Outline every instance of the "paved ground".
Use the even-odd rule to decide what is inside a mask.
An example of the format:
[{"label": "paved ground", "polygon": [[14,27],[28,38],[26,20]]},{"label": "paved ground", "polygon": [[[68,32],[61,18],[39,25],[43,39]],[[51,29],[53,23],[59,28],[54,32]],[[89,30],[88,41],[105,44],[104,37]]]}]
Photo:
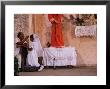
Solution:
[{"label": "paved ground", "polygon": [[39,72],[35,71],[37,72],[20,72],[20,76],[97,76],[97,68],[95,67],[76,67],[71,69],[67,68],[59,68],[55,69],[51,68],[45,69],[43,71]]}]

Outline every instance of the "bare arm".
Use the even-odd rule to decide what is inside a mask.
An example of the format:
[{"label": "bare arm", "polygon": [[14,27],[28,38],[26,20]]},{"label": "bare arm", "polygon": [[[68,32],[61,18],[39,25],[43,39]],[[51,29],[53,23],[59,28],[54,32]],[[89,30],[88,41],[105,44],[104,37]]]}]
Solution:
[{"label": "bare arm", "polygon": [[23,45],[23,44],[29,37],[30,36],[26,36],[22,41],[15,43],[18,45]]},{"label": "bare arm", "polygon": [[27,43],[21,44],[20,45],[18,41],[16,44],[17,49],[18,48],[20,47],[24,47],[28,48],[28,44]]}]

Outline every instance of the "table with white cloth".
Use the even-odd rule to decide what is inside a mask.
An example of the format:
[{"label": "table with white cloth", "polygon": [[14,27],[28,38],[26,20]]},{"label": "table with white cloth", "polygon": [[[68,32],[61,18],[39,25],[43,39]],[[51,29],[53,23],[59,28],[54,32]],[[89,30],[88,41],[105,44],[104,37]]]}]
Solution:
[{"label": "table with white cloth", "polygon": [[97,27],[96,25],[92,25],[90,26],[76,26],[75,31],[75,35],[76,37],[87,36],[92,36],[96,37],[96,33]]},{"label": "table with white cloth", "polygon": [[44,48],[44,53],[43,57],[44,61],[44,66],[63,66],[70,65],[75,66],[76,64],[76,58],[77,54],[76,56],[76,51],[74,47],[70,47],[58,48],[51,47],[49,48]]}]

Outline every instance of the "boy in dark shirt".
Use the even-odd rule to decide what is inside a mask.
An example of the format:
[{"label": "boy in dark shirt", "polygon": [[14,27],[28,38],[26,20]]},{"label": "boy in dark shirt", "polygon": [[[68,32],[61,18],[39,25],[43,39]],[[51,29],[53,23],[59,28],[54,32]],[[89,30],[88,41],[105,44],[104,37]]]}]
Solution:
[{"label": "boy in dark shirt", "polygon": [[21,60],[21,67],[22,71],[23,69],[26,64],[26,60],[28,52],[27,47],[27,42],[26,41],[29,37],[30,36],[26,36],[24,39],[24,34],[21,32],[20,31],[17,35],[17,36],[19,39],[20,40],[16,43],[16,47],[19,48],[20,48]]}]

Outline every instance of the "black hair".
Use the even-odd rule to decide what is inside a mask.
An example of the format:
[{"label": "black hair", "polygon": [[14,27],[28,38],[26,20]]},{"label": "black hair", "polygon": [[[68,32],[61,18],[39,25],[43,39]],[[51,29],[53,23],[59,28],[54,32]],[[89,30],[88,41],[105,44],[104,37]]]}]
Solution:
[{"label": "black hair", "polygon": [[19,38],[22,33],[23,32],[18,32],[17,37]]},{"label": "black hair", "polygon": [[33,34],[31,36],[30,34],[30,38],[32,39],[33,42],[34,38]]},{"label": "black hair", "polygon": [[34,38],[33,35],[30,35],[30,38]]}]

